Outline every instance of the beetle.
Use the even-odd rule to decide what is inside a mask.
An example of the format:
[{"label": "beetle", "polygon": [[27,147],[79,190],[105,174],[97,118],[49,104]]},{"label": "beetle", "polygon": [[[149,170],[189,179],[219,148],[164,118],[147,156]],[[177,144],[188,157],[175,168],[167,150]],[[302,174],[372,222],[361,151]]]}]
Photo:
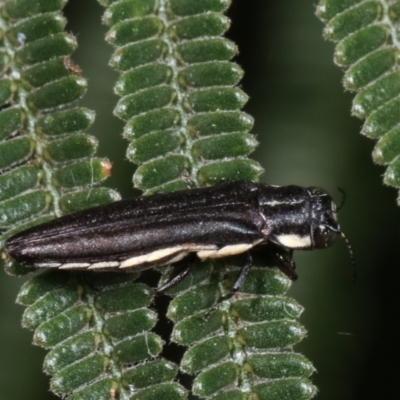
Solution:
[{"label": "beetle", "polygon": [[[332,245],[336,236],[341,235],[346,242],[354,265],[352,249],[345,235],[341,232],[337,219],[337,208],[331,197],[325,190],[315,187],[302,187],[293,185],[280,187],[248,181],[223,181],[215,186],[167,193],[161,193],[107,204],[64,216],[23,231],[9,238],[5,243],[7,257],[26,265],[49,268],[98,271],[113,270],[119,271],[140,270],[176,263],[191,254],[202,260],[219,258],[244,253],[249,254],[232,289],[238,290],[246,277],[251,265],[250,249],[261,244],[271,243],[275,245],[279,269],[293,280],[297,278],[292,256],[293,250],[304,250],[323,249]],[[194,263],[190,264],[157,292],[163,292],[182,280],[189,272]]]}]

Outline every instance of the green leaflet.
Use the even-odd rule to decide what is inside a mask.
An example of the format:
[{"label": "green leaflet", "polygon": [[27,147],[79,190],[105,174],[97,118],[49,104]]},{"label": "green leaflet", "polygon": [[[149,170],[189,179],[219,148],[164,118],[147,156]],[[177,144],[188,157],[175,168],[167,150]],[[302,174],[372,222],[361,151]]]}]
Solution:
[{"label": "green leaflet", "polygon": [[346,69],[344,80],[344,88],[358,92],[353,101],[352,114],[365,120],[361,133],[373,139],[379,139],[373,152],[373,158],[376,163],[387,166],[384,182],[399,189],[400,185],[399,167],[400,145],[400,136],[398,135],[399,109],[400,80],[398,62],[399,49],[396,43],[398,42],[397,23],[399,16],[399,7],[397,2],[392,3],[376,1],[344,0],[321,0],[317,8],[317,15],[327,23],[324,32],[326,38],[337,43],[335,51],[335,62]]}]

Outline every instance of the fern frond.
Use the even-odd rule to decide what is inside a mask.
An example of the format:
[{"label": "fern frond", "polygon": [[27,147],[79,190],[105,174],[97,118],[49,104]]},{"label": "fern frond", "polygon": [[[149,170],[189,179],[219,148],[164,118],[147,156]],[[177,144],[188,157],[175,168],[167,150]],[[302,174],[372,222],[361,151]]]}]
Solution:
[{"label": "fern frond", "polygon": [[[248,96],[236,86],[244,73],[240,67],[230,61],[237,52],[235,44],[221,36],[228,28],[231,21],[223,14],[230,2],[225,0],[189,1],[185,0],[124,0],[120,1],[101,1],[107,8],[104,15],[104,22],[111,27],[106,39],[116,47],[110,64],[121,73],[114,90],[121,96],[114,113],[126,122],[124,137],[130,141],[126,157],[138,166],[133,179],[135,186],[148,194],[211,185],[223,179],[238,179],[257,180],[262,171],[260,165],[247,157],[258,145],[253,135],[249,133],[254,120],[241,110]],[[172,336],[174,342],[188,347],[180,366],[181,371],[195,376],[192,392],[199,397],[216,399],[252,397],[282,399],[311,399],[317,392],[308,379],[314,369],[308,360],[292,352],[292,346],[303,338],[305,331],[296,321],[302,309],[297,303],[283,296],[291,282],[278,271],[265,268],[265,258],[252,271],[240,293],[222,304],[204,321],[204,313],[216,304],[219,298],[230,290],[239,270],[238,260],[233,259],[226,263],[213,262],[198,264],[187,278],[168,293],[173,298],[168,310],[168,317],[176,324]],[[174,267],[163,271],[160,285],[169,280],[174,273]]]},{"label": "fern frond", "polygon": [[139,165],[133,179],[135,186],[149,193],[213,184],[222,179],[256,179],[262,170],[259,164],[245,157],[257,146],[256,138],[246,133],[252,126],[252,118],[238,110],[247,102],[247,96],[236,85],[240,80],[243,73],[239,66],[229,61],[237,52],[234,43],[220,37],[229,26],[229,21],[221,12],[225,10],[228,2],[219,0],[197,4],[198,11],[192,11],[190,3],[177,1],[166,2],[122,1],[112,3],[105,12],[104,20],[111,28],[107,35],[107,40],[117,47],[110,64],[122,73],[115,87],[117,94],[123,96],[115,110],[115,114],[127,122],[124,135],[130,142],[127,154],[128,159]]},{"label": "fern frond", "polygon": [[[68,58],[76,46],[75,38],[64,32],[65,20],[59,12],[64,3],[59,1],[32,4],[22,0],[8,2],[2,6],[3,18],[1,22],[5,33],[2,40],[3,72],[0,84],[0,97],[2,109],[0,113],[1,129],[0,140],[0,175],[2,220],[0,227],[0,242],[20,230],[69,211],[69,207],[75,210],[112,201],[119,197],[113,190],[92,187],[109,175],[110,163],[103,159],[93,158],[97,145],[96,138],[81,133],[93,123],[94,113],[84,108],[65,108],[81,97],[86,92],[86,82],[79,74],[79,70]],[[13,266],[8,265],[9,272],[13,272]],[[84,197],[90,191],[94,195]]]},{"label": "fern frond", "polygon": [[[153,291],[143,284],[133,283],[139,274],[97,274],[90,277],[90,284],[79,274],[66,274],[61,271],[48,271],[28,281],[22,288],[18,297],[18,303],[27,306],[23,316],[23,326],[29,329],[35,329],[34,340],[35,344],[50,350],[45,359],[44,371],[53,376],[51,380],[51,390],[62,396],[69,394],[68,398],[79,399],[92,398],[105,399],[110,397],[112,392],[118,393],[119,399],[129,398],[129,388],[124,388],[126,377],[132,373],[129,367],[132,363],[140,363],[157,356],[162,349],[163,342],[157,335],[148,332],[155,324],[157,320],[156,314],[148,308],[153,299]],[[172,363],[154,362],[158,369],[166,374],[174,372],[175,368]],[[143,364],[136,367],[136,374],[147,368],[148,364]],[[142,385],[148,380],[140,376]]]},{"label": "fern frond", "polygon": [[[80,69],[68,58],[76,46],[75,38],[64,31],[65,21],[60,11],[65,2],[56,0],[45,1],[15,0],[1,5],[1,22],[4,33],[1,40],[2,72],[0,83],[0,204],[1,213],[0,232],[1,243],[12,234],[57,216],[119,199],[119,194],[113,190],[98,186],[109,174],[111,165],[108,160],[96,158],[97,139],[84,133],[93,123],[94,113],[88,109],[77,107],[74,103],[86,92],[86,82],[80,75]],[[156,321],[156,314],[148,308],[153,298],[153,291],[144,284],[133,283],[138,274],[121,275],[102,274],[90,276],[62,271],[49,271],[36,276],[23,285],[17,301],[27,307],[23,316],[23,326],[34,331],[34,343],[49,350],[44,366],[45,371],[51,375],[51,390],[61,396],[73,399],[95,398],[104,400],[117,392],[120,399],[130,398],[130,389],[123,385],[131,364],[147,361],[160,353],[164,342],[156,335],[150,332]],[[7,261],[7,272],[20,275],[30,272],[29,268]],[[154,366],[167,375],[177,369],[170,363],[155,362]],[[139,387],[145,380],[140,376],[133,380]],[[144,363],[138,372],[149,367]]]}]

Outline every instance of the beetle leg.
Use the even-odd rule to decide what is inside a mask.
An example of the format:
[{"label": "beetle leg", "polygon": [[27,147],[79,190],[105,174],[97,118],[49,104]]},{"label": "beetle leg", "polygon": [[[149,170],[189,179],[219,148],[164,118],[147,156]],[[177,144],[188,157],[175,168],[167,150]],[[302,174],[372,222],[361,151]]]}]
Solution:
[{"label": "beetle leg", "polygon": [[297,280],[298,276],[296,272],[295,271],[296,266],[295,263],[293,259],[293,250],[286,250],[279,248],[277,248],[275,255],[277,262],[277,266],[280,270],[282,272],[292,280]]},{"label": "beetle leg", "polygon": [[252,264],[252,258],[249,251],[246,254],[246,259],[240,270],[239,275],[231,289],[226,295],[220,297],[214,305],[205,313],[204,318],[207,319],[211,313],[217,309],[219,304],[224,301],[230,299],[241,287],[245,281],[248,274],[251,268]]},{"label": "beetle leg", "polygon": [[194,266],[196,261],[196,259],[193,255],[187,263],[187,266],[180,271],[179,272],[174,278],[170,279],[167,283],[160,287],[156,289],[156,293],[157,295],[162,294],[166,291],[174,286],[180,282],[189,274],[191,270]]},{"label": "beetle leg", "polygon": [[217,301],[206,313],[204,317],[205,318],[207,319],[212,312],[216,309],[220,303],[226,300],[229,300],[240,288],[243,284],[246,279],[247,276],[252,265],[252,258],[249,252],[247,252],[246,255],[246,260],[244,264],[243,264],[239,273],[239,275],[236,281],[229,292],[225,295],[220,297]]},{"label": "beetle leg", "polygon": [[231,289],[227,294],[219,298],[217,302],[216,306],[220,303],[231,298],[241,287],[245,281],[250,270],[252,265],[252,258],[249,252],[247,252],[246,255],[246,259],[240,270],[239,275]]},{"label": "beetle leg", "polygon": [[239,275],[236,281],[231,290],[231,292],[230,296],[232,296],[235,292],[239,290],[245,281],[252,265],[252,258],[249,252],[247,252],[246,255],[246,259],[244,263],[241,268]]}]

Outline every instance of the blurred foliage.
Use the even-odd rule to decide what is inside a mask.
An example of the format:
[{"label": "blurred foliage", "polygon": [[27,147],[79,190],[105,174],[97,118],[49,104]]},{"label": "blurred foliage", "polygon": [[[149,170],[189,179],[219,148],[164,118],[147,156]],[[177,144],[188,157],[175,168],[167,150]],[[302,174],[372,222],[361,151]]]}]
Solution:
[{"label": "blurred foliage", "polygon": [[[399,327],[396,321],[398,298],[398,271],[399,211],[395,204],[396,191],[381,186],[382,167],[372,166],[370,159],[373,144],[359,135],[360,121],[350,117],[351,96],[343,92],[340,82],[342,74],[332,63],[333,45],[322,40],[322,25],[314,15],[314,2],[308,0],[294,3],[253,1],[251,8],[244,0],[235,0],[229,12],[233,24],[228,34],[239,46],[238,62],[246,72],[241,86],[251,99],[244,109],[256,119],[255,128],[260,144],[256,153],[266,171],[262,178],[269,183],[280,185],[291,184],[325,186],[335,197],[337,185],[345,188],[349,199],[340,214],[341,225],[353,244],[360,278],[354,287],[351,283],[350,265],[344,244],[340,242],[327,251],[295,254],[300,278],[292,287],[291,295],[307,309],[301,320],[308,330],[308,338],[295,348],[312,360],[318,371],[313,380],[319,388],[318,400],[337,398],[344,400],[400,397],[400,390],[397,383],[397,341]],[[97,110],[97,117],[92,129],[100,139],[99,154],[114,160],[113,174],[107,185],[118,188],[123,197],[130,197],[135,191],[124,182],[118,182],[118,177],[132,175],[134,167],[124,159],[126,144],[113,138],[122,130],[122,125],[111,111],[118,98],[111,91],[117,75],[107,65],[113,50],[102,41],[107,28],[99,25],[102,9],[96,2],[71,0],[65,10],[69,23],[67,29],[78,35],[79,47],[72,57],[83,69],[90,82],[88,93],[83,100],[86,106]],[[2,275],[0,279],[1,328],[0,398],[28,399],[32,398],[55,399],[48,391],[48,380],[41,370],[43,350],[30,345],[31,333],[20,328],[22,308],[13,304],[21,281]],[[16,357],[15,348],[19,349],[21,357]]]}]

